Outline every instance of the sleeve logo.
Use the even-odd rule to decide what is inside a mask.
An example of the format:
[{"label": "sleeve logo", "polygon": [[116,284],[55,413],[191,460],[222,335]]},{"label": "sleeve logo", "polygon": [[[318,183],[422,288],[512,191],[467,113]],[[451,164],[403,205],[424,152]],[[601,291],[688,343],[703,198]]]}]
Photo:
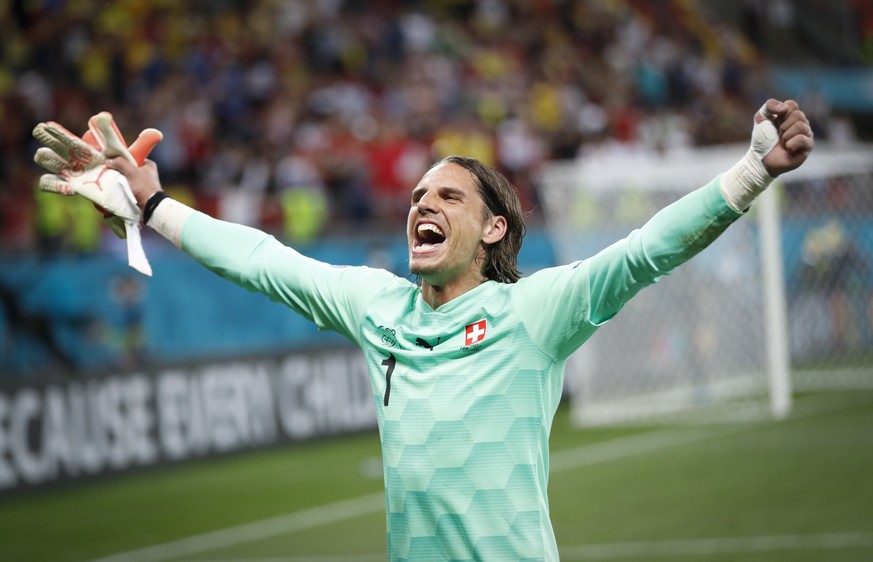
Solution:
[{"label": "sleeve logo", "polygon": [[483,319],[466,326],[465,331],[465,346],[471,346],[480,342],[485,339],[487,325],[485,319]]}]

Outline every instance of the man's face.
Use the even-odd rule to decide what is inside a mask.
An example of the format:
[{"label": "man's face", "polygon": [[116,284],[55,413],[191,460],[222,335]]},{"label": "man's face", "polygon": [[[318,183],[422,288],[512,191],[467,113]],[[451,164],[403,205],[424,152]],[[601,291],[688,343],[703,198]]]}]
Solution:
[{"label": "man's face", "polygon": [[410,270],[432,286],[444,286],[464,278],[477,279],[481,277],[481,262],[482,242],[490,236],[491,221],[486,218],[485,205],[477,189],[473,175],[463,167],[452,163],[442,163],[429,170],[413,190],[407,228]]}]

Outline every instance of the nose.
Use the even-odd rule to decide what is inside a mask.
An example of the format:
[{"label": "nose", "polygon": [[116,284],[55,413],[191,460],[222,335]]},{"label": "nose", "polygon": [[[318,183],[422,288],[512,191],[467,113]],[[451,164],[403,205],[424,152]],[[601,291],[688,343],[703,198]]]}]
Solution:
[{"label": "nose", "polygon": [[429,192],[425,192],[421,197],[415,205],[419,214],[433,213],[436,211],[435,204],[436,199],[435,195],[434,195]]}]

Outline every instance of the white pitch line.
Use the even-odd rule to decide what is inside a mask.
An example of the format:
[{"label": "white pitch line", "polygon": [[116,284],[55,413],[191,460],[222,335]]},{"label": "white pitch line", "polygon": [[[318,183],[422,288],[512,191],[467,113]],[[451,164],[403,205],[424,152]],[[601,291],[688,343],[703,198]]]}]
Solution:
[{"label": "white pitch line", "polygon": [[561,558],[566,561],[604,560],[608,559],[668,557],[695,555],[710,555],[767,552],[780,552],[866,548],[873,548],[873,533],[842,533],[836,534],[794,535],[666,540],[582,545],[560,548]]},{"label": "white pitch line", "polygon": [[252,541],[269,538],[290,532],[303,530],[377,512],[385,507],[385,493],[379,492],[291,513],[284,515],[189,537],[141,549],[120,553],[96,560],[91,562],[157,562]]},{"label": "white pitch line", "polygon": [[744,430],[746,426],[733,426],[728,428],[690,429],[672,429],[648,432],[556,452],[550,455],[550,473],[554,474],[565,470],[598,464],[657,451],[676,446],[689,444]]}]

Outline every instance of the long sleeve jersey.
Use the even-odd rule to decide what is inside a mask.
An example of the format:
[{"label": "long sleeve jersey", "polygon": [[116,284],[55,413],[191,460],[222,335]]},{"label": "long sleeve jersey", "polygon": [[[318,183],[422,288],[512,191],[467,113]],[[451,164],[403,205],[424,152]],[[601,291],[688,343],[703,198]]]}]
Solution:
[{"label": "long sleeve jersey", "polygon": [[364,350],[380,432],[385,485],[388,553],[390,560],[558,560],[558,549],[550,520],[547,490],[549,467],[548,437],[561,395],[565,360],[637,293],[701,251],[741,215],[725,202],[716,179],[660,211],[645,225],[591,258],[539,271],[511,285],[489,281],[434,310],[423,300],[419,285],[386,271],[365,267],[337,267],[310,259],[257,230],[216,220],[196,211],[184,222],[180,246],[208,268],[231,281],[284,304],[324,329],[337,331]]}]

